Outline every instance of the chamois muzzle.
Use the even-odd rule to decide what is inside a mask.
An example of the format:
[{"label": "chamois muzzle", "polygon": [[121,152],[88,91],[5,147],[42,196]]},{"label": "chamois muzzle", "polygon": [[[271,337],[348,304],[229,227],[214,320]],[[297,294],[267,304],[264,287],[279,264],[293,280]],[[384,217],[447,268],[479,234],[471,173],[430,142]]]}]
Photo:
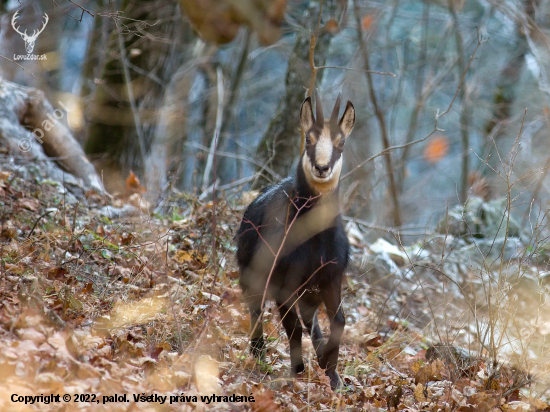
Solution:
[{"label": "chamois muzzle", "polygon": [[330,166],[328,165],[323,166],[315,165],[315,172],[318,178],[324,178],[327,176],[328,176],[330,170]]}]

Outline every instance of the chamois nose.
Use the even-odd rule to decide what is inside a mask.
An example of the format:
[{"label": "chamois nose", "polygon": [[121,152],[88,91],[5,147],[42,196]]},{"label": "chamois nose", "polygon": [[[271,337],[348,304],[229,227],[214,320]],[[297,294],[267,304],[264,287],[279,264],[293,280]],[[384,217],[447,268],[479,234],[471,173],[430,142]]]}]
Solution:
[{"label": "chamois nose", "polygon": [[315,168],[318,174],[320,175],[324,175],[329,170],[329,166],[327,165],[323,166],[315,165]]}]

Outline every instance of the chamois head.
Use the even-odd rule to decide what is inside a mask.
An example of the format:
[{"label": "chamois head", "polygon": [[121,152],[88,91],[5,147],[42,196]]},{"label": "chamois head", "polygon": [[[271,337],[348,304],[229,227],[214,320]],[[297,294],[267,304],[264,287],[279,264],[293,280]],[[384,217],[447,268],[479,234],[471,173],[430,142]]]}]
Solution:
[{"label": "chamois head", "polygon": [[316,107],[316,113],[314,117],[311,97],[306,98],[301,107],[300,119],[302,129],[305,134],[305,150],[301,160],[304,173],[309,184],[321,194],[334,190],[338,185],[342,164],[342,154],[346,138],[351,132],[355,122],[355,112],[353,104],[348,100],[343,116],[338,121],[338,117],[341,101],[341,92],[338,97],[329,120],[324,119],[321,101],[316,91],[315,93]]}]

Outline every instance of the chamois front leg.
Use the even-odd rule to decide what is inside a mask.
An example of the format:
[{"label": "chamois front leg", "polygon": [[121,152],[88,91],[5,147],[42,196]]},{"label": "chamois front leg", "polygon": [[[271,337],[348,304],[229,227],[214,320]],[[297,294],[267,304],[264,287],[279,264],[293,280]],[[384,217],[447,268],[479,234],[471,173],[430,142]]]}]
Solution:
[{"label": "chamois front leg", "polygon": [[302,357],[302,347],[301,343],[302,337],[302,327],[294,306],[281,305],[284,301],[276,301],[279,308],[281,319],[289,340],[291,363],[291,370],[293,375],[303,372],[305,368]]},{"label": "chamois front leg", "polygon": [[255,298],[250,300],[248,304],[251,322],[250,345],[250,349],[253,356],[257,359],[263,360],[265,357],[266,348],[265,350],[265,343],[263,335],[263,328],[261,318],[262,311],[261,308],[261,296],[259,299]]},{"label": "chamois front leg", "polygon": [[330,336],[324,349],[323,354],[319,361],[320,368],[326,369],[326,374],[330,379],[330,385],[333,390],[342,388],[343,384],[337,372],[337,367],[341,337],[343,333],[345,324],[345,317],[341,308],[341,286],[339,282],[337,286],[322,292],[327,312],[328,317],[330,321]]}]

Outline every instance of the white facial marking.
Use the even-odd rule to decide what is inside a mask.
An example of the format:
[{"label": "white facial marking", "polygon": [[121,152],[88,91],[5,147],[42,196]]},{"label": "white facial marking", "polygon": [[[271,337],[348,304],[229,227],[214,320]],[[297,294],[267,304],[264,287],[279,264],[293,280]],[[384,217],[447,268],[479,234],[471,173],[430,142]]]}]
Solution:
[{"label": "white facial marking", "polygon": [[318,166],[324,166],[328,165],[332,156],[333,144],[330,135],[330,131],[328,127],[329,126],[325,126],[322,131],[316,144],[315,149],[315,161]]},{"label": "white facial marking", "polygon": [[308,156],[304,154],[302,161],[302,166],[309,184],[319,193],[321,194],[330,192],[335,189],[338,185],[340,175],[342,166],[342,158],[340,157],[335,163],[329,175],[323,178],[318,177],[314,172],[314,168]]},{"label": "white facial marking", "polygon": [[332,169],[331,174],[331,178],[332,176],[335,180],[337,184],[338,182],[342,167],[342,157],[340,157],[335,163]]}]

